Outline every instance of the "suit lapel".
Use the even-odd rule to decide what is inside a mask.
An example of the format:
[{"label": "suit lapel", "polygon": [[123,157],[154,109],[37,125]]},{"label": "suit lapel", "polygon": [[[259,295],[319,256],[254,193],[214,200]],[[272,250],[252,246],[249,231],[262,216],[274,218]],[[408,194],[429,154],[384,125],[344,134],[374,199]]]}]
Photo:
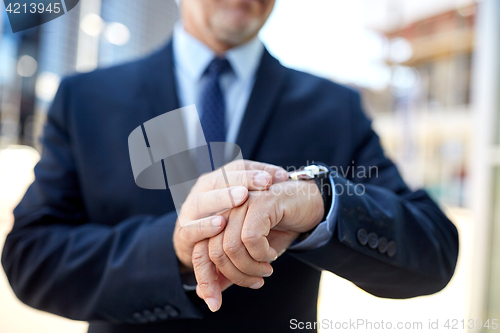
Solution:
[{"label": "suit lapel", "polygon": [[264,50],[260,66],[257,71],[255,83],[251,94],[249,100],[236,142],[241,149],[243,158],[248,159],[255,159],[256,151],[261,140],[267,124],[271,117],[285,86],[285,78],[286,70],[278,61],[269,54],[267,50]]},{"label": "suit lapel", "polygon": [[176,79],[174,73],[173,51],[172,40],[161,50],[150,57],[148,65],[148,74],[146,78],[145,89],[146,89],[145,93],[148,99],[149,108],[151,113],[151,118],[155,117],[169,111],[171,111],[179,108],[179,104],[177,94]]},{"label": "suit lapel", "polygon": [[[144,85],[145,89],[145,95],[147,100],[149,113],[148,120],[168,112],[179,109],[179,103],[178,99],[173,56],[172,39],[162,50],[152,55],[148,62],[148,67],[146,81]],[[196,175],[196,168],[188,155],[177,154],[177,158],[164,159],[162,162],[169,171],[166,179],[192,179],[192,175]],[[164,143],[180,147],[188,147],[187,136],[181,114],[177,114],[173,121],[179,125],[175,132],[171,137],[172,142]],[[176,194],[179,196],[179,189]]]}]

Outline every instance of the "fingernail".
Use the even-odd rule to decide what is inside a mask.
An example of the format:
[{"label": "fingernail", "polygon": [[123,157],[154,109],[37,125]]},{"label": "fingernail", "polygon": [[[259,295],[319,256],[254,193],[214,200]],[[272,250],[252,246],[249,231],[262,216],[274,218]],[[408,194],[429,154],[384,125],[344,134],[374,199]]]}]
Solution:
[{"label": "fingernail", "polygon": [[255,185],[261,187],[265,187],[270,183],[271,179],[270,175],[268,173],[264,172],[258,172],[254,177],[254,181]]},{"label": "fingernail", "polygon": [[247,194],[247,190],[245,188],[241,187],[237,187],[231,190],[231,195],[235,201],[239,203],[240,202],[245,198]]},{"label": "fingernail", "polygon": [[273,261],[277,260],[278,256],[279,256],[277,252],[274,248],[271,247],[270,249],[270,253],[268,254],[272,255],[272,252],[276,253],[274,255],[269,262],[275,262]]},{"label": "fingernail", "polygon": [[211,223],[213,227],[220,227],[222,224],[222,219],[219,215],[218,217],[214,217],[211,221]]},{"label": "fingernail", "polygon": [[272,275],[273,271],[273,270],[272,268],[270,272],[263,275],[262,277],[268,277]]},{"label": "fingernail", "polygon": [[252,289],[258,289],[262,287],[264,283],[263,281],[260,281],[256,283],[249,287]]},{"label": "fingernail", "polygon": [[278,171],[277,173],[276,171],[275,177],[277,181],[283,181],[288,180],[289,177],[287,172],[285,171]]},{"label": "fingernail", "polygon": [[207,304],[209,308],[212,312],[216,312],[218,308],[218,302],[213,298],[209,298],[205,299],[205,301]]}]

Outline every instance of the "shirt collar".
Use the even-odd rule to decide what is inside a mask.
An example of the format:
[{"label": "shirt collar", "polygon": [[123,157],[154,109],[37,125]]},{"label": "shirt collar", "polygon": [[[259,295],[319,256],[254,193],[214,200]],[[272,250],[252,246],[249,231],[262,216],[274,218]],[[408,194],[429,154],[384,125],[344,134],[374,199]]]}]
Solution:
[{"label": "shirt collar", "polygon": [[[202,75],[209,64],[215,56],[215,53],[203,43],[186,31],[180,21],[174,26],[173,39],[173,49],[175,64],[190,77],[195,80],[201,79]],[[237,78],[244,80],[250,79],[255,73],[260,62],[264,47],[258,36],[248,42],[235,48],[228,50],[225,54],[226,59],[228,60]]]}]

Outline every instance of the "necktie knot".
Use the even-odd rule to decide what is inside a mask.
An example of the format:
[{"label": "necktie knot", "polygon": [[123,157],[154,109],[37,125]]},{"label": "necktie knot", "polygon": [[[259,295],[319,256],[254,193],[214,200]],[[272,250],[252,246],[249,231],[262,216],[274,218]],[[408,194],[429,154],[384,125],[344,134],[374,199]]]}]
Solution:
[{"label": "necktie knot", "polygon": [[225,58],[219,58],[215,57],[208,66],[206,70],[206,74],[210,76],[215,76],[217,77],[222,74],[228,71],[231,71],[231,67],[227,59]]}]

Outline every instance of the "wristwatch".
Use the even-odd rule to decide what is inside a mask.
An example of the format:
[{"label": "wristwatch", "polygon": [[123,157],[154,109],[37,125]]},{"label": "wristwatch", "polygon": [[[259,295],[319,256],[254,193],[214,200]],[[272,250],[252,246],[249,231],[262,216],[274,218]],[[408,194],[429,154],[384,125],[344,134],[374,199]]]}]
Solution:
[{"label": "wristwatch", "polygon": [[293,172],[289,172],[289,178],[293,180],[304,180],[317,179],[328,178],[329,170],[328,168],[322,165],[310,165]]},{"label": "wristwatch", "polygon": [[[314,180],[316,183],[322,196],[323,201],[324,205],[324,215],[321,221],[325,221],[328,214],[330,210],[332,202],[332,196],[333,190],[330,183],[329,178],[330,170],[327,166],[323,165],[310,165],[293,172],[289,172],[289,179],[294,180]],[[301,236],[301,238],[310,234],[314,229]]]}]

